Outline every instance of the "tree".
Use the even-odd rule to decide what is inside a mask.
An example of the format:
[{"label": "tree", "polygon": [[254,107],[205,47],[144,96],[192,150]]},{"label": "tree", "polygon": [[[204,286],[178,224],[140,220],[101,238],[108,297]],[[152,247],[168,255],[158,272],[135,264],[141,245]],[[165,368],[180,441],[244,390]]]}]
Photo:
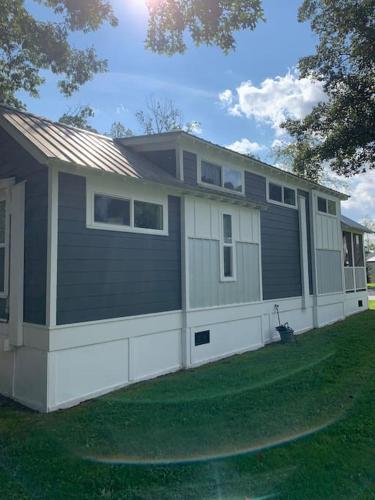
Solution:
[{"label": "tree", "polygon": [[90,106],[86,105],[84,106],[79,106],[73,109],[69,109],[59,120],[59,124],[60,123],[76,127],[94,132],[98,131],[88,123],[88,119],[94,117],[94,110]]},{"label": "tree", "polygon": [[178,130],[183,130],[190,133],[197,132],[200,128],[200,123],[195,121],[186,123],[184,123],[183,115],[172,100],[160,100],[152,96],[146,102],[146,111],[140,110],[136,112],[136,117],[145,134],[151,134],[167,132]]},{"label": "tree", "polygon": [[[367,233],[364,236],[364,245],[366,253],[370,253],[375,252],[375,234],[371,234]],[[361,222],[362,226],[363,225],[375,233],[375,220],[372,219],[368,217],[365,217]]]},{"label": "tree", "polygon": [[133,135],[133,131],[125,126],[120,122],[116,121],[112,123],[110,131],[108,135],[113,138],[119,138],[128,137]]},{"label": "tree", "polygon": [[155,52],[171,55],[185,52],[186,48],[184,37],[187,31],[196,45],[215,45],[219,47],[226,53],[235,48],[236,44],[233,33],[240,30],[250,29],[254,30],[258,22],[263,21],[264,17],[261,0],[147,0],[149,15],[148,31],[145,46]]},{"label": "tree", "polygon": [[301,59],[299,63],[300,78],[310,77],[323,82],[327,100],[318,104],[303,120],[287,120],[284,126],[294,140],[293,150],[294,158],[293,165],[295,173],[317,180],[323,164],[328,164],[333,171],[340,175],[349,176],[375,168],[375,25],[374,20],[375,0],[305,0],[299,10],[299,22],[310,21],[312,29],[319,39],[315,54]]},{"label": "tree", "polygon": [[277,163],[279,163],[281,167],[289,171],[296,172],[303,177],[307,178],[312,181],[318,183],[323,184],[333,189],[344,191],[348,189],[348,180],[333,173],[330,169],[328,165],[319,163],[318,168],[314,169],[306,167],[303,156],[305,143],[290,143],[286,141],[280,141],[277,145],[273,147],[273,156]]},{"label": "tree", "polygon": [[105,71],[107,67],[107,61],[98,58],[95,51],[92,47],[84,50],[75,49],[69,40],[71,34],[78,31],[84,33],[95,31],[104,23],[108,22],[112,26],[117,26],[117,20],[109,3],[105,0],[35,0],[40,4],[51,9],[55,16],[55,21],[38,21],[27,9],[23,0],[1,0],[0,31],[0,102],[21,108],[25,106],[17,97],[17,92],[22,90],[34,97],[38,97],[38,89],[45,80],[40,71],[48,70],[61,77],[57,85],[64,96],[69,96],[97,73]]}]

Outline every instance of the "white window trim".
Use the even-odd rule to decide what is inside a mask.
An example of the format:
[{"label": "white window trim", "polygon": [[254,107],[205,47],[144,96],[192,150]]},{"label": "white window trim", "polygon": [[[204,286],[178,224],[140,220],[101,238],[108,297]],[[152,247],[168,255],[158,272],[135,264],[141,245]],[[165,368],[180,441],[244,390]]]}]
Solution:
[{"label": "white window trim", "polygon": [[[326,195],[322,195],[318,193],[317,192],[316,199],[316,209],[318,214],[325,216],[336,218],[338,217],[338,201],[333,198]],[[320,211],[318,205],[318,198],[321,198],[326,200],[327,204],[327,212]],[[328,211],[328,200],[333,201],[336,205],[336,214],[330,214]]]},{"label": "white window trim", "polygon": [[[146,195],[136,194],[132,195],[130,190],[122,194],[101,188],[96,189],[96,187],[88,182],[87,187],[86,212],[86,227],[90,229],[104,230],[118,232],[124,232],[153,235],[168,236],[169,232],[168,209],[168,196],[163,194],[162,199],[153,198]],[[123,200],[130,202],[130,226],[111,224],[96,222],[94,214],[95,209],[95,205],[94,201],[95,195],[100,195]],[[163,206],[163,230],[155,229],[139,228],[134,226],[134,201],[157,204]]]},{"label": "white window trim", "polygon": [[[236,250],[236,242],[234,234],[233,214],[228,211],[220,211],[220,282],[233,282],[237,281],[237,273]],[[228,277],[224,276],[224,247],[232,247],[232,256],[233,276]],[[224,242],[224,229],[223,216],[228,214],[231,218],[232,224],[232,243],[230,244]]]},{"label": "white window trim", "polygon": [[[197,168],[198,169],[197,176],[197,181],[198,185],[200,185],[210,189],[214,189],[222,192],[236,194],[241,196],[245,196],[245,181],[244,170],[227,164],[219,164],[213,161],[208,158],[198,155]],[[223,172],[224,168],[226,168],[237,171],[241,174],[241,184],[242,190],[238,191],[227,188],[223,186],[219,186],[202,181],[202,162],[206,162],[218,167],[221,168],[222,174],[222,184],[224,180]]]},{"label": "white window trim", "polygon": [[[295,188],[290,185],[283,183],[284,182],[281,183],[270,178],[267,178],[266,193],[266,199],[268,203],[273,204],[284,207],[298,210],[297,195],[297,188]],[[270,199],[269,194],[269,184],[273,184],[281,187],[282,189],[282,195],[284,200],[284,188],[287,188],[294,191],[295,195],[295,203],[296,204],[292,205],[285,203]]]}]

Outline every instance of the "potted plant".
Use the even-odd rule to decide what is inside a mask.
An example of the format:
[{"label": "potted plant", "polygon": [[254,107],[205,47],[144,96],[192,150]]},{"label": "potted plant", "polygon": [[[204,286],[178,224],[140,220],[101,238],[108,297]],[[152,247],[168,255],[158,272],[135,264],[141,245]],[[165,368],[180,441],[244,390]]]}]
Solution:
[{"label": "potted plant", "polygon": [[275,309],[277,313],[278,316],[279,326],[275,327],[278,332],[282,343],[290,343],[295,341],[294,332],[294,331],[289,325],[287,321],[285,324],[281,324],[279,312],[279,306],[275,304]]}]

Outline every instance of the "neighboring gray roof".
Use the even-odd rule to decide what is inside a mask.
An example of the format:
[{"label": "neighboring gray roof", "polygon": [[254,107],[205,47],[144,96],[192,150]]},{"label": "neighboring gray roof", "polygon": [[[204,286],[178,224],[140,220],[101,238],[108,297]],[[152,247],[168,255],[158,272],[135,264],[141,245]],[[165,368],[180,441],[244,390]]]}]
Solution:
[{"label": "neighboring gray roof", "polygon": [[344,228],[353,229],[354,229],[360,232],[367,233],[373,233],[373,231],[353,220],[343,215],[341,215],[341,223]]},{"label": "neighboring gray roof", "polygon": [[[167,183],[174,183],[175,179],[169,174],[140,155],[131,151],[115,141],[111,138],[85,130],[58,123],[4,106],[0,106],[0,124],[9,132],[19,132],[46,160],[57,160],[61,162],[73,163],[79,166],[92,168],[101,171],[120,174],[129,177]],[[9,124],[14,130],[9,131]]]}]

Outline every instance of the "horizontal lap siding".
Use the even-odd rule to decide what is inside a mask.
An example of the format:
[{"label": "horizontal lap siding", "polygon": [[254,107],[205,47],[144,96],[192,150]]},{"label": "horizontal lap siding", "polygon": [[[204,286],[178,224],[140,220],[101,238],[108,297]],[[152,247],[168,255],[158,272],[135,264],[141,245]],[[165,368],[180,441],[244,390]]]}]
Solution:
[{"label": "horizontal lap siding", "polygon": [[0,178],[16,177],[17,182],[26,180],[25,189],[25,245],[24,278],[24,322],[39,324],[45,324],[46,318],[46,287],[47,265],[47,239],[48,217],[48,171],[46,167],[41,165],[25,151],[4,131],[0,129]]},{"label": "horizontal lap siding", "polygon": [[66,174],[59,174],[59,214],[57,316],[58,324],[64,324],[105,319],[176,310],[181,308],[180,212],[180,200],[175,197],[169,197],[169,236],[150,235],[92,229],[86,228],[86,191],[85,178]]},{"label": "horizontal lap siding", "polygon": [[[300,259],[299,224],[298,211],[293,209],[269,203],[266,210],[261,210],[261,239],[263,296],[264,300],[301,296],[302,290]],[[245,196],[254,201],[266,203],[266,178],[253,173],[245,172]]]}]

